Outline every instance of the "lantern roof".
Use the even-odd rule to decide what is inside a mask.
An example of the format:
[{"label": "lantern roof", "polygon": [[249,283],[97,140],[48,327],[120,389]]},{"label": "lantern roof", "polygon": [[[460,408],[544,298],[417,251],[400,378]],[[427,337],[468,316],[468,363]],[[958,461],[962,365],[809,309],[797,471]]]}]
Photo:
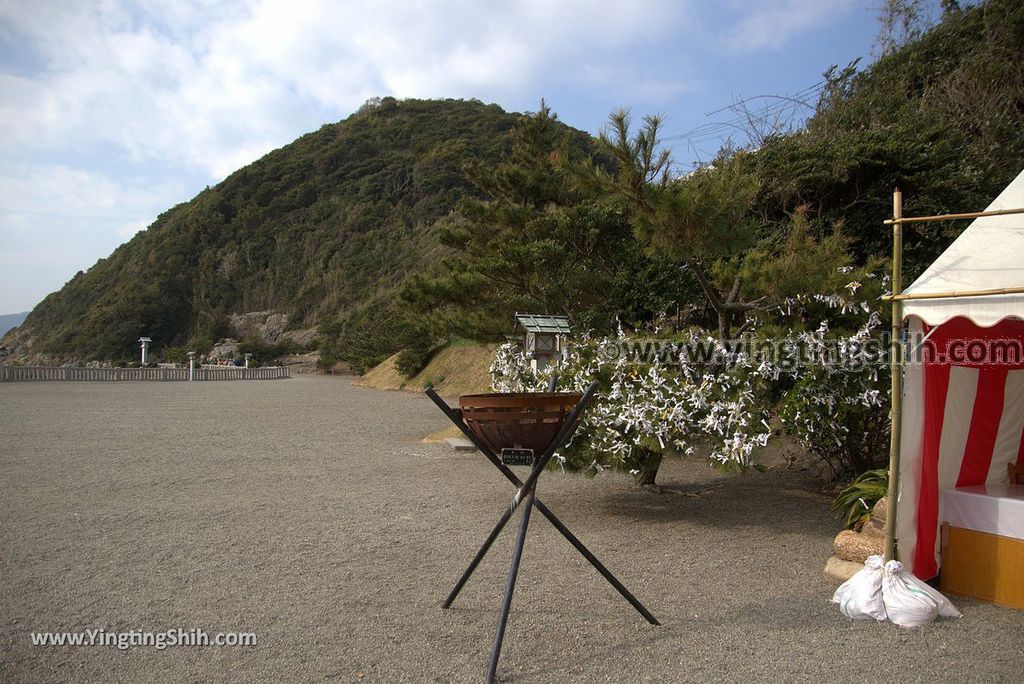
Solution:
[{"label": "lantern roof", "polygon": [[520,314],[516,313],[516,322],[528,332],[537,333],[560,334],[570,334],[570,329],[567,316],[557,316],[526,314]]}]

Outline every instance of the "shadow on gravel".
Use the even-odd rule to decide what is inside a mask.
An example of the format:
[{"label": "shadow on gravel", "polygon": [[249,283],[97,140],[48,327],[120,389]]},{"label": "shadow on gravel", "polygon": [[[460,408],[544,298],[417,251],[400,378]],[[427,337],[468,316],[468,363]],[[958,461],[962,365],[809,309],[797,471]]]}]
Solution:
[{"label": "shadow on gravel", "polygon": [[713,472],[704,480],[664,480],[661,494],[625,484],[621,490],[612,490],[593,500],[592,505],[604,515],[629,517],[644,523],[674,523],[683,522],[702,527],[733,529],[738,526],[756,526],[768,528],[775,534],[804,531],[825,521],[831,521],[828,496],[813,490],[813,483],[801,477],[773,472],[723,476]]}]

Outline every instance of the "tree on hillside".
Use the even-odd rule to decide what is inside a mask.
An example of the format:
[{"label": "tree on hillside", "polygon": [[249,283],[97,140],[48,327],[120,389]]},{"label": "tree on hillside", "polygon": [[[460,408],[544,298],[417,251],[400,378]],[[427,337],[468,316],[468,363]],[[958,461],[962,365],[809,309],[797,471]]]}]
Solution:
[{"label": "tree on hillside", "polygon": [[[857,262],[891,251],[891,234],[880,224],[890,213],[893,187],[903,190],[906,214],[937,214],[983,208],[1020,171],[1024,150],[1024,4],[1016,0],[990,0],[975,6],[947,7],[941,22],[922,35],[860,70],[857,63],[829,70],[818,108],[801,133],[769,139],[749,160],[762,184],[755,202],[756,212],[778,222],[796,206],[809,205],[810,217],[823,224],[841,221]],[[959,233],[963,226],[952,223],[918,227],[904,233],[905,278],[915,278]]]},{"label": "tree on hillside", "polygon": [[918,39],[930,28],[932,21],[928,0],[881,0],[877,6],[877,10],[879,29],[875,39],[875,49],[879,55],[889,54],[905,44]]},{"label": "tree on hillside", "polygon": [[415,277],[405,289],[405,299],[433,318],[436,328],[472,337],[499,338],[510,331],[514,312],[567,314],[576,330],[607,330],[618,315],[642,320],[674,304],[681,297],[678,279],[668,281],[652,259],[644,255],[633,237],[626,205],[617,198],[604,196],[599,192],[572,187],[562,171],[560,161],[569,151],[587,156],[597,166],[606,167],[608,160],[594,159],[590,141],[574,137],[543,102],[540,111],[523,119],[513,131],[511,153],[498,165],[474,164],[465,171],[483,197],[463,199],[457,210],[438,224],[440,241],[453,251],[437,273]]},{"label": "tree on hillside", "polygon": [[838,268],[848,265],[847,240],[837,228],[820,240],[816,239],[803,210],[797,210],[785,227],[766,225],[753,211],[759,180],[750,171],[743,152],[723,155],[713,164],[683,178],[674,178],[670,172],[672,161],[669,151],[659,147],[660,118],[649,115],[635,134],[631,133],[629,113],[621,109],[610,116],[610,128],[600,139],[618,164],[618,174],[611,174],[589,163],[578,167],[582,182],[601,186],[619,195],[631,207],[634,227],[650,249],[684,265],[693,276],[715,316],[719,338],[726,341],[756,312],[793,294],[831,285]]}]

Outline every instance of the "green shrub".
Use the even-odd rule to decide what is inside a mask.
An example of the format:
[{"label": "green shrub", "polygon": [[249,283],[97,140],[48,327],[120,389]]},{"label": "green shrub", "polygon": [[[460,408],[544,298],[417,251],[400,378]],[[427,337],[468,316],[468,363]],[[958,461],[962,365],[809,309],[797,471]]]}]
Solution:
[{"label": "green shrub", "polygon": [[[423,390],[431,389],[439,385],[445,380],[445,376],[442,373],[435,376],[429,376],[422,381],[421,386]],[[404,388],[406,383],[403,383],[400,388]]]},{"label": "green shrub", "polygon": [[323,370],[331,368],[337,364],[339,360],[336,354],[331,350],[321,350],[320,354],[317,361],[317,367],[321,370]]},{"label": "green shrub", "polygon": [[889,478],[887,468],[866,471],[855,479],[837,495],[832,505],[832,509],[845,517],[845,525],[849,528],[856,527],[867,520],[875,503],[887,494]]},{"label": "green shrub", "polygon": [[272,344],[267,343],[256,337],[247,337],[238,344],[238,352],[243,358],[245,354],[252,354],[252,361],[258,364],[265,363],[273,359],[300,351],[301,347],[289,338],[284,338]]},{"label": "green shrub", "polygon": [[429,346],[429,342],[424,344],[417,344],[401,351],[395,361],[395,367],[401,374],[407,378],[411,378],[421,371],[427,364],[433,354],[433,348]]},{"label": "green shrub", "polygon": [[182,347],[168,347],[163,350],[163,356],[166,362],[179,364],[187,362],[186,350]]}]

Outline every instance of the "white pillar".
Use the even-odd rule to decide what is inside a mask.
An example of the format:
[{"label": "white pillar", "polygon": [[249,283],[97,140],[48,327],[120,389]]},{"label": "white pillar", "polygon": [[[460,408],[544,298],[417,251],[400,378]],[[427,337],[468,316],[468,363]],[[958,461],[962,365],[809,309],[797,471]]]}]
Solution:
[{"label": "white pillar", "polygon": [[189,371],[188,380],[193,382],[194,378],[194,369],[195,351],[186,352],[189,359]]},{"label": "white pillar", "polygon": [[148,358],[148,350],[151,338],[146,337],[142,337],[138,340],[141,344],[141,363],[144,367],[147,362]]},{"label": "white pillar", "polygon": [[246,353],[245,356],[244,366],[246,369],[249,368],[250,359],[252,355],[251,353]]}]

